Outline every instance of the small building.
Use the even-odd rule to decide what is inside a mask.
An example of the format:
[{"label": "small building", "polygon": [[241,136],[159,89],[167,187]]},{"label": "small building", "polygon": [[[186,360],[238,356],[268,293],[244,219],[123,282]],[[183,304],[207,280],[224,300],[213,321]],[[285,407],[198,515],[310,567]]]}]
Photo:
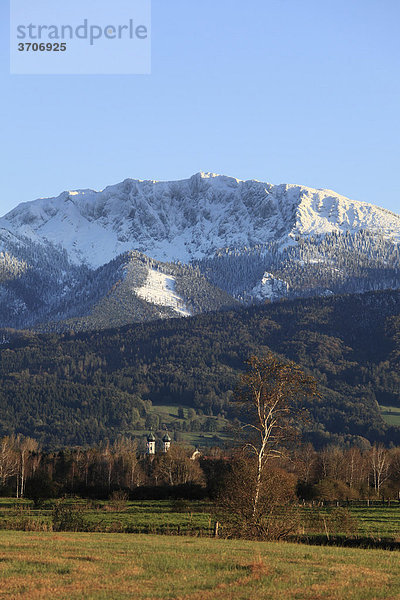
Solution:
[{"label": "small building", "polygon": [[155,455],[156,441],[156,439],[153,433],[151,432],[150,432],[147,437],[147,454],[150,455]]},{"label": "small building", "polygon": [[167,453],[170,448],[171,442],[171,438],[167,432],[163,437],[162,439],[163,445],[163,452],[166,453]]},{"label": "small building", "polygon": [[201,453],[197,447],[190,457],[190,460],[194,460],[193,461],[200,458],[202,456]]}]

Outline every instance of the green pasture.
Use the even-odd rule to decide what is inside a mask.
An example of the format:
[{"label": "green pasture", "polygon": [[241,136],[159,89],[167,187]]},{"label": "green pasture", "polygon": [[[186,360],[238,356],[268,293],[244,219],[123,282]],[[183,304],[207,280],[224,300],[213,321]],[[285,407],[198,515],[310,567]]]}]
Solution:
[{"label": "green pasture", "polygon": [[[104,501],[71,500],[64,500],[65,504],[78,510],[84,529],[91,531],[137,533],[166,533],[177,534],[208,532],[212,526],[212,520],[210,512],[210,507],[206,502],[166,501],[143,501],[127,502],[125,507],[116,510],[111,503]],[[8,499],[2,498],[0,502],[0,529],[7,529],[12,528],[29,530],[34,529],[37,522],[39,529],[47,529],[51,527],[53,508],[57,501],[49,501],[40,509],[33,509],[31,501]]]},{"label": "green pasture", "polygon": [[[197,431],[191,432],[179,431],[178,433],[180,442],[195,447],[207,447],[220,446],[225,443],[232,443],[232,432],[220,430],[213,432],[205,432]],[[162,405],[158,404],[151,407],[151,412],[159,416],[161,425],[175,420],[183,423],[188,417],[189,407],[182,407],[186,418],[181,420],[178,416],[180,405]],[[218,417],[212,417],[205,415],[196,415],[196,419],[203,423],[208,419],[213,418],[221,428],[221,425],[229,427],[231,422],[225,419],[218,419]],[[130,433],[137,438],[146,437],[149,432],[145,427],[144,429],[135,429]],[[171,437],[174,438],[174,431],[170,432]]]},{"label": "green pasture", "polygon": [[284,543],[145,535],[0,531],[0,599],[29,600],[47,599],[62,600],[190,600],[249,600],[255,598],[278,600],[315,600],[322,599],[371,600],[400,598],[400,561],[398,552],[327,547],[315,547]]},{"label": "green pasture", "polygon": [[[80,499],[67,499],[62,502],[69,507],[77,510],[80,521],[80,530],[99,532],[184,534],[206,536],[211,534],[215,520],[212,504],[206,501],[167,500],[141,501],[130,501],[122,506],[116,506],[110,501],[96,501]],[[389,505],[375,504],[368,507],[356,505],[342,508],[338,511],[336,506],[313,507],[303,506],[298,507],[299,528],[296,534],[310,536],[327,533],[333,535],[370,538],[377,539],[382,538],[400,541],[400,503],[394,502]],[[52,526],[52,515],[56,500],[47,501],[41,509],[34,509],[31,501],[8,498],[0,498],[0,529],[41,530],[49,530]]]},{"label": "green pasture", "polygon": [[385,406],[381,405],[380,408],[382,417],[387,424],[395,426],[400,426],[400,407],[390,406]]}]

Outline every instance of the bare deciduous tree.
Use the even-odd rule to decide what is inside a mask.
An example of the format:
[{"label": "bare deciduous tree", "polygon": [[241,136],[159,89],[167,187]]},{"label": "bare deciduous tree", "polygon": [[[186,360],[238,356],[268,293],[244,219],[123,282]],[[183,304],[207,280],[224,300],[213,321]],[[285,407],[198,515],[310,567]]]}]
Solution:
[{"label": "bare deciduous tree", "polygon": [[317,454],[313,447],[310,443],[305,444],[307,445],[302,446],[294,451],[292,458],[293,463],[295,467],[296,473],[298,473],[299,479],[303,483],[310,484],[314,477],[317,465]]},{"label": "bare deciduous tree", "polygon": [[373,480],[374,489],[376,494],[380,493],[382,485],[387,479],[389,475],[389,454],[382,444],[374,445],[371,451],[371,455],[370,456]]},{"label": "bare deciduous tree", "polygon": [[[28,461],[32,453],[37,452],[39,446],[37,441],[32,438],[28,437],[23,437],[18,435],[16,439],[16,445],[19,458],[19,470],[17,482],[17,497],[23,497],[24,495],[25,482],[27,474]],[[19,484],[19,490],[18,487],[18,482]]]},{"label": "bare deciduous tree", "polygon": [[0,440],[0,484],[2,487],[6,485],[8,479],[16,475],[18,471],[18,457],[16,445],[16,440],[14,436],[6,436]]},{"label": "bare deciduous tree", "polygon": [[171,486],[189,484],[204,484],[204,475],[199,465],[197,460],[191,460],[188,452],[183,446],[173,445],[168,452],[158,457],[155,467],[154,474],[157,480]]},{"label": "bare deciduous tree", "polygon": [[250,438],[246,443],[244,448],[250,452],[256,459],[255,485],[252,500],[252,517],[255,522],[258,518],[259,498],[267,466],[272,458],[282,456],[283,444],[296,433],[296,420],[301,417],[304,401],[317,395],[316,383],[313,377],[306,375],[294,362],[283,362],[270,352],[265,358],[251,357],[247,363],[248,367],[247,371],[242,375],[237,397],[243,409],[241,414],[249,419],[242,427],[251,433]]}]

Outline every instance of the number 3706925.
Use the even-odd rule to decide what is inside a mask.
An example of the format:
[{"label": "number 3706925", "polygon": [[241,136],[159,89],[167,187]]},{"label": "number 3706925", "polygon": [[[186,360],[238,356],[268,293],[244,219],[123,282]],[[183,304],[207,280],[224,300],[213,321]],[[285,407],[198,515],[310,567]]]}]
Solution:
[{"label": "number 3706925", "polygon": [[23,51],[46,52],[65,52],[67,49],[67,43],[18,43],[18,51],[23,52]]}]

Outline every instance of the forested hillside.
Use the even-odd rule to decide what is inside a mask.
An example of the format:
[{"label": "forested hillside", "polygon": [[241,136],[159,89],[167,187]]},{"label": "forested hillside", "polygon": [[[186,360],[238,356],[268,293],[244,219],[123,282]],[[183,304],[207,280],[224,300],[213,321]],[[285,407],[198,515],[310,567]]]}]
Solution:
[{"label": "forested hillside", "polygon": [[140,287],[145,285],[150,269],[171,277],[176,287],[176,291],[191,314],[218,310],[222,308],[235,306],[238,302],[226,292],[216,287],[201,273],[199,268],[189,265],[158,262],[136,251],[127,252],[94,270],[83,264],[78,266],[69,262],[64,251],[50,244],[43,247],[24,238],[19,243],[8,241],[14,255],[0,251],[0,327],[35,328],[40,331],[96,330],[113,327],[118,327],[134,322],[143,322],[177,316],[177,311],[170,305],[157,305],[155,298],[145,299],[138,294]]},{"label": "forested hillside", "polygon": [[[240,250],[224,249],[217,252],[214,256],[194,262],[210,281],[230,294],[247,303],[266,298],[271,299],[305,297],[320,295],[358,293],[382,289],[398,289],[400,285],[400,257],[399,246],[381,235],[363,230],[356,233],[331,233],[323,235],[314,235],[308,238],[299,236],[295,238],[296,244],[281,248],[277,242],[271,242]],[[285,283],[276,289],[267,284],[264,289],[257,290],[264,273],[269,273],[273,280]]]},{"label": "forested hillside", "polygon": [[308,438],[318,446],[328,442],[357,442],[357,435],[372,441],[400,444],[400,428],[386,426],[381,417],[378,403],[400,407],[400,291],[383,291],[364,294],[279,302],[250,308],[128,326],[118,329],[84,333],[46,334],[6,330],[0,331],[0,379],[0,436],[19,432],[36,438],[48,446],[94,443],[106,437],[112,440],[122,434],[131,435],[153,423],[157,429],[160,424],[154,405],[171,405],[192,408],[165,423],[171,431],[215,431],[217,436],[225,418],[235,418],[230,401],[245,360],[252,354],[261,355],[270,349],[299,363],[319,381],[322,398],[308,407],[312,421],[308,427]]}]

